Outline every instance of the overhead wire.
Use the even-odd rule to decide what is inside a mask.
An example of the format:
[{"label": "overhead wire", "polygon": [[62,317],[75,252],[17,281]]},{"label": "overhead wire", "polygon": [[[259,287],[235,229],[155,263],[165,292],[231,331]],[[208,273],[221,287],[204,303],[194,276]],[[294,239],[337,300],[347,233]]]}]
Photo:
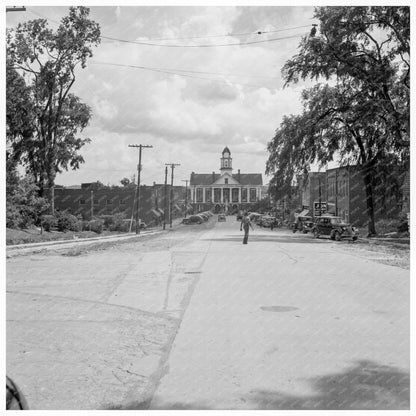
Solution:
[{"label": "overhead wire", "polygon": [[[90,63],[124,67],[128,67],[179,76],[210,81],[228,85],[232,84],[236,84],[248,87],[259,88],[263,86],[239,83],[194,75],[194,74],[205,75],[215,75],[246,78],[260,78],[277,79],[279,78],[229,74],[201,71],[181,69],[174,69],[158,68],[135,65],[120,64],[96,61]],[[277,41],[296,38],[307,33],[299,33],[293,35],[275,38],[232,43],[192,45],[168,44],[163,44],[140,41],[133,41],[105,36],[101,36],[102,39],[124,43],[135,44],[147,46],[154,46],[176,48],[205,48],[235,46],[240,46]],[[261,34],[281,32],[299,28],[310,27],[310,24],[293,27],[273,30],[221,35],[213,35],[189,37],[165,38],[154,38],[149,40],[171,40],[200,39],[214,37],[223,37],[250,36],[254,34]],[[59,25],[57,21],[46,17],[31,8],[28,8],[29,11],[38,16]]]},{"label": "overhead wire", "polygon": [[[184,77],[205,80],[214,82],[228,85],[233,84],[254,88],[262,88],[265,86],[236,82],[228,81],[211,78],[204,77],[182,73],[175,72],[175,70],[163,69],[141,66],[132,65],[124,64],[120,64],[104,62],[94,61],[89,62],[93,64],[105,65],[131,68],[147,70],[171,75],[176,75]],[[199,71],[193,71],[197,73]],[[202,75],[204,73],[201,71]]]},{"label": "overhead wire", "polygon": [[[124,43],[128,43],[149,46],[155,46],[175,48],[206,48],[215,47],[238,46],[243,46],[253,44],[263,43],[295,38],[303,35],[307,33],[298,33],[290,36],[277,38],[259,40],[255,41],[239,42],[234,43],[216,44],[189,45],[173,44],[168,44],[152,43],[151,40],[163,40],[161,41],[172,40],[199,39],[219,37],[229,37],[248,36],[257,34],[260,35],[270,33],[274,33],[296,29],[301,28],[310,27],[311,24],[273,30],[268,30],[235,34],[213,35],[189,37],[165,38],[151,38],[146,41],[139,41],[129,40],[106,36],[101,36],[102,39]],[[59,24],[56,20],[50,19],[35,11],[30,8],[27,10],[40,17],[47,19],[56,24]]]},{"label": "overhead wire", "polygon": [[177,72],[181,73],[181,72],[194,74],[211,75],[227,76],[235,78],[260,78],[262,79],[277,80],[281,78],[276,77],[261,76],[240,74],[234,74],[218,72],[200,71],[183,69],[171,68],[163,68],[143,66],[127,64],[117,64],[108,62],[92,61],[90,63],[96,64],[111,65],[119,66],[130,67],[148,70],[160,71]]},{"label": "overhead wire", "polygon": [[137,45],[152,46],[164,47],[175,48],[208,48],[217,47],[238,46],[242,46],[254,44],[264,43],[295,38],[307,34],[306,32],[302,33],[298,33],[290,36],[253,41],[242,42],[219,44],[181,45],[179,44],[160,44],[148,42],[140,41],[133,41],[103,36],[100,36],[104,39],[115,41],[122,43],[139,44]]}]

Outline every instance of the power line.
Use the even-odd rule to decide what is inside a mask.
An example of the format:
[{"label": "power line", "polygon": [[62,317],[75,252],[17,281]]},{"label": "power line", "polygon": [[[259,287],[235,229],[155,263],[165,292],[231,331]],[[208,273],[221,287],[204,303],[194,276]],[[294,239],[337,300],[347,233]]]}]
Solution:
[{"label": "power line", "polygon": [[[300,33],[291,36],[253,41],[233,43],[219,44],[191,45],[169,45],[140,41],[134,41],[104,36],[100,36],[103,39],[124,43],[128,43],[149,46],[174,47],[178,48],[183,47],[183,48],[214,47],[235,46],[269,42],[294,38],[298,37],[307,33]],[[212,35],[188,37],[164,38],[150,38],[149,41],[156,40],[162,41],[171,40],[203,39],[208,38],[229,37],[248,36],[257,34],[258,35],[273,33],[308,27],[310,27],[310,24],[293,27],[271,30],[261,30],[254,32],[249,32],[237,34]],[[46,17],[39,13],[31,9],[27,10],[38,16],[57,24],[60,23],[56,21]]]},{"label": "power line", "polygon": [[118,66],[125,67],[130,67],[155,71],[178,72],[191,73],[198,74],[215,75],[236,77],[243,78],[257,78],[275,80],[281,79],[277,77],[260,76],[256,75],[234,74],[217,72],[201,71],[183,69],[171,68],[162,68],[142,66],[137,65],[123,64],[118,64],[109,62],[95,61],[91,61],[90,64],[98,64]]},{"label": "power line", "polygon": [[238,46],[242,46],[254,44],[264,43],[277,41],[290,39],[294,38],[298,38],[300,36],[308,34],[306,33],[300,33],[293,35],[284,37],[253,41],[241,42],[236,43],[214,44],[191,45],[187,45],[171,44],[172,45],[164,44],[160,44],[147,42],[137,41],[132,41],[102,36],[100,37],[104,39],[125,43],[134,44],[148,46],[154,46],[174,48],[206,48],[217,47]]},{"label": "power line", "polygon": [[95,64],[103,64],[113,66],[132,68],[139,69],[147,70],[171,75],[175,75],[189,78],[205,80],[228,85],[232,84],[236,84],[248,87],[255,88],[262,88],[262,85],[258,85],[235,82],[228,82],[223,80],[212,78],[202,77],[194,75],[176,72],[172,70],[164,70],[148,67],[139,66],[123,64],[108,63],[100,62],[89,62]]},{"label": "power line", "polygon": [[305,25],[287,28],[275,30],[261,30],[254,32],[236,33],[232,33],[220,35],[211,35],[199,36],[181,37],[159,38],[150,38],[147,40],[158,41],[176,40],[201,39],[212,38],[231,37],[248,36],[257,34],[258,35],[266,34],[270,33],[274,33],[296,29],[303,28],[312,26],[309,24]]}]

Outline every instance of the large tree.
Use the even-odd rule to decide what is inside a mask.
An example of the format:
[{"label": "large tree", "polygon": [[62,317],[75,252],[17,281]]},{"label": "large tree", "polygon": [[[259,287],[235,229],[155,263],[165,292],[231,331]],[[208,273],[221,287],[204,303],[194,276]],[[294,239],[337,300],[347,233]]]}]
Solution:
[{"label": "large tree", "polygon": [[[7,47],[8,77],[16,79],[22,91],[30,95],[26,103],[28,114],[19,121],[13,120],[13,109],[17,106],[23,116],[27,111],[22,107],[22,96],[14,97],[8,88],[7,93],[7,111],[8,139],[11,150],[11,157],[15,160],[19,160],[34,177],[42,196],[46,187],[53,188],[57,172],[70,167],[75,170],[84,161],[78,151],[90,139],[78,137],[79,132],[86,127],[91,116],[91,109],[70,91],[76,79],[75,74],[77,66],[85,68],[87,59],[92,56],[92,48],[100,43],[100,32],[99,25],[89,19],[89,9],[85,7],[70,7],[68,15],[64,17],[56,31],[49,29],[45,19],[38,19],[21,24],[7,33]],[[26,86],[21,85],[20,73],[24,75]],[[20,124],[24,125],[25,129],[21,128]]]},{"label": "large tree", "polygon": [[323,7],[315,9],[315,17],[320,20],[319,32],[303,38],[300,45],[300,52],[285,64],[283,72],[287,84],[308,78],[320,80],[327,80],[328,84],[318,84],[313,88],[304,91],[302,97],[304,110],[301,115],[285,117],[269,146],[270,157],[267,163],[267,173],[272,174],[271,191],[277,193],[287,189],[294,176],[308,170],[313,162],[323,166],[336,158],[341,164],[357,164],[361,166],[367,197],[367,208],[369,219],[369,235],[375,234],[373,191],[374,176],[378,164],[385,160],[406,163],[409,157],[409,9],[405,7]]}]

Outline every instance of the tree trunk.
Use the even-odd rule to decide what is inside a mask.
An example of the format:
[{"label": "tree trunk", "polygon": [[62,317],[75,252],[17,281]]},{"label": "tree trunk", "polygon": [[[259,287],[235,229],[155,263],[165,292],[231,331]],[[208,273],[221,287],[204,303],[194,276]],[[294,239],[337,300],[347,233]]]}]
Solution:
[{"label": "tree trunk", "polygon": [[363,167],[363,177],[366,193],[366,200],[368,220],[368,238],[376,235],[375,223],[374,212],[374,201],[372,181],[372,166],[369,164],[365,164]]}]

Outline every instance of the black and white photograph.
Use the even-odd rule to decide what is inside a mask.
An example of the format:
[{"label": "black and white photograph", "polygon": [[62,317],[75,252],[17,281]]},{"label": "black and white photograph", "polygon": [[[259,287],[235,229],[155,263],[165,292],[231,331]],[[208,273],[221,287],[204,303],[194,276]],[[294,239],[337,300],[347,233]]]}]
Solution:
[{"label": "black and white photograph", "polygon": [[221,2],[28,2],[3,5],[3,110],[5,125],[3,177],[4,249],[3,356],[6,391],[4,410],[55,411],[132,411],[156,414],[177,411],[251,412],[264,410],[281,415],[391,412],[410,415],[416,409],[411,384],[411,345],[414,323],[414,285],[411,281],[411,232],[415,231],[411,217],[411,174],[415,162],[410,150],[411,89],[410,25],[414,11],[409,1],[373,2],[253,2],[238,0]]}]

